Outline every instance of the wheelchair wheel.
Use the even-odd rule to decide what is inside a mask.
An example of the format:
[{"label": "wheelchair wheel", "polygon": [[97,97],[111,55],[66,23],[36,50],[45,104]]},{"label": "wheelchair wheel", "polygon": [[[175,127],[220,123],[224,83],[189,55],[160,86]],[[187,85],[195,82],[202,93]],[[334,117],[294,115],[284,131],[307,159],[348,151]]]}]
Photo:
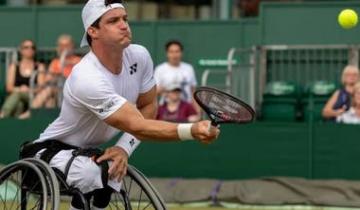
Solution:
[{"label": "wheelchair wheel", "polygon": [[160,195],[151,184],[149,180],[138,170],[134,166],[129,165],[127,170],[127,174],[123,180],[122,187],[121,191],[113,193],[112,200],[109,205],[108,209],[119,209],[132,210],[137,209],[162,210],[166,210],[165,203]]},{"label": "wheelchair wheel", "polygon": [[3,169],[0,173],[0,209],[13,210],[28,210],[32,209],[41,210],[56,210],[52,204],[54,203],[53,200],[54,197],[53,192],[48,190],[49,188],[47,179],[40,168],[36,164],[23,160],[21,160],[9,165]]},{"label": "wheelchair wheel", "polygon": [[48,189],[47,189],[50,194],[48,195],[52,195],[51,203],[51,210],[57,210],[59,209],[60,201],[60,192],[59,183],[56,175],[53,169],[44,161],[40,159],[36,158],[27,158],[22,160],[30,162],[36,165],[41,171],[45,177],[47,182]]}]

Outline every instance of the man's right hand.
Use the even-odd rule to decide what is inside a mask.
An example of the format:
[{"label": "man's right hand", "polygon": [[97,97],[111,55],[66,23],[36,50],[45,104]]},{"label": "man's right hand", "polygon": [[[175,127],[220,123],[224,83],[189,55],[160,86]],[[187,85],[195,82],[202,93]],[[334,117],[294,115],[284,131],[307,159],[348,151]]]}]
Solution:
[{"label": "man's right hand", "polygon": [[202,121],[194,123],[191,129],[192,136],[196,139],[200,141],[201,143],[208,144],[212,143],[218,136],[220,134],[220,130],[217,127],[211,126],[209,130],[209,125],[211,125],[210,121],[206,120]]},{"label": "man's right hand", "polygon": [[114,147],[107,148],[104,152],[104,154],[97,158],[96,162],[99,163],[103,161],[112,161],[112,162],[108,171],[110,179],[116,179],[120,182],[122,179],[126,174],[128,162],[128,155],[123,148],[116,146],[112,146]]}]

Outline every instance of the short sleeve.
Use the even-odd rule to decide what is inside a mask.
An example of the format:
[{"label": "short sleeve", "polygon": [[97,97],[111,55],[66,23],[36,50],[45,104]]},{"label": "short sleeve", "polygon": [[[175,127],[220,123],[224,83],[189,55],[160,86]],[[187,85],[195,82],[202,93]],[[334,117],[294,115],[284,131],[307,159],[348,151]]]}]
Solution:
[{"label": "short sleeve", "polygon": [[73,98],[84,106],[97,116],[99,119],[104,120],[120,108],[127,100],[123,97],[117,94],[112,86],[105,78],[101,77],[88,77],[77,80],[76,77],[71,77],[66,84],[70,94]]},{"label": "short sleeve", "polygon": [[189,65],[191,77],[190,81],[190,85],[193,87],[197,86],[197,81],[195,72],[193,66],[190,65],[190,67]]},{"label": "short sleeve", "polygon": [[159,66],[158,65],[155,69],[154,73],[154,77],[156,84],[161,86],[161,75]]},{"label": "short sleeve", "polygon": [[144,65],[144,71],[141,88],[140,89],[140,93],[145,93],[147,92],[156,85],[155,79],[154,76],[154,68],[152,59],[148,51],[145,48]]}]

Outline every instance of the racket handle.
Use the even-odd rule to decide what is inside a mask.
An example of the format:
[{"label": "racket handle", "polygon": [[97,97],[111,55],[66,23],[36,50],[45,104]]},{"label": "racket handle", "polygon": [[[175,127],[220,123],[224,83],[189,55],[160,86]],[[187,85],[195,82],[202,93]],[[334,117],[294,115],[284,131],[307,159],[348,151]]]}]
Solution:
[{"label": "racket handle", "polygon": [[219,126],[218,125],[218,123],[214,121],[211,121],[211,125],[215,127]]},{"label": "racket handle", "polygon": [[217,127],[219,125],[214,121],[210,121],[212,122],[208,124],[208,130],[210,133],[211,126]]}]

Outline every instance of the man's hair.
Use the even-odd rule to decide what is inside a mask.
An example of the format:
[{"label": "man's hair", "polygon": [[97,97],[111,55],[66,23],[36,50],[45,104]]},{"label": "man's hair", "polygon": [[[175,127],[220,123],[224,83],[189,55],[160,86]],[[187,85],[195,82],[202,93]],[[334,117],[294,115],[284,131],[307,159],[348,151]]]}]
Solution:
[{"label": "man's hair", "polygon": [[[93,27],[98,28],[100,27],[99,22],[100,24],[101,17],[100,17],[90,26]],[[87,32],[86,37],[87,41],[90,47],[92,46],[92,39],[91,37]]]},{"label": "man's hair", "polygon": [[168,51],[168,50],[171,45],[175,45],[179,46],[179,47],[181,50],[182,52],[184,48],[181,42],[177,40],[171,40],[167,42],[165,46],[165,50]]},{"label": "man's hair", "polygon": [[121,3],[122,4],[123,3],[122,0],[105,0],[105,6],[116,3]]},{"label": "man's hair", "polygon": [[[111,4],[117,3],[121,3],[121,4],[123,3],[122,0],[105,0],[105,6],[107,6]],[[93,27],[98,28],[100,27],[99,22],[100,24],[101,17],[100,17],[90,26]],[[87,33],[86,38],[88,43],[91,48],[92,45],[92,40],[91,36]]]}]

